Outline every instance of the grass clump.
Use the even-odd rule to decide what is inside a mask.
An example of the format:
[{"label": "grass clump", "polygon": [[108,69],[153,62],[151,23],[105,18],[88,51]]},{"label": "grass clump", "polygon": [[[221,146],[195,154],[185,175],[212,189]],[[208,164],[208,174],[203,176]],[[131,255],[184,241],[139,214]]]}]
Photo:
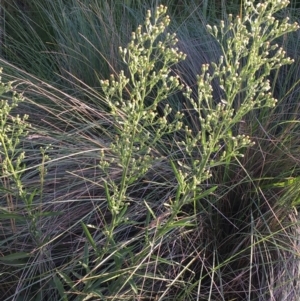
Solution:
[{"label": "grass clump", "polygon": [[[88,103],[73,94],[28,75],[17,80],[20,86],[26,87],[24,99],[44,117],[32,122],[32,127],[27,126],[27,117],[11,117],[20,98],[13,95],[12,102],[3,101],[1,109],[1,160],[3,194],[1,207],[3,224],[0,264],[4,279],[0,284],[5,300],[296,300],[299,290],[296,284],[299,262],[297,247],[299,243],[296,211],[299,205],[299,169],[296,165],[298,146],[288,149],[291,139],[295,137],[298,122],[280,111],[286,98],[276,100],[272,81],[281,68],[294,62],[276,42],[283,36],[298,29],[298,24],[290,24],[288,19],[276,20],[274,14],[288,5],[288,1],[268,1],[256,5],[251,1],[245,1],[242,15],[234,18],[230,15],[217,26],[207,26],[207,30],[219,43],[219,57],[214,62],[202,64],[200,75],[184,75],[188,57],[177,48],[180,43],[175,34],[167,33],[170,20],[165,6],[147,12],[145,23],[134,32],[128,45],[119,49],[123,70],[113,72],[109,80],[100,80],[101,90],[73,78],[76,88],[94,100]],[[46,103],[34,102],[41,97]],[[4,86],[4,92],[8,92],[10,86]]]}]

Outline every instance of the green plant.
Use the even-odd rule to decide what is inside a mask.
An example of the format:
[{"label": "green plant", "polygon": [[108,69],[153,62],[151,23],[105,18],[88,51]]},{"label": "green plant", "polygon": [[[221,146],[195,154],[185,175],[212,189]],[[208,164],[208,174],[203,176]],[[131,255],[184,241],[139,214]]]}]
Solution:
[{"label": "green plant", "polygon": [[[1,159],[2,181],[2,189],[6,191],[22,198],[25,196],[21,178],[24,167],[22,164],[25,154],[19,147],[20,138],[27,135],[27,130],[28,126],[26,122],[28,117],[26,114],[22,119],[18,116],[15,117],[10,115],[11,111],[17,107],[23,98],[14,91],[10,101],[3,99],[1,100],[0,113],[1,126],[0,131]],[[11,92],[12,88],[11,84],[3,84],[1,81],[1,89],[0,93],[1,97],[5,93]],[[0,75],[2,72],[1,68]]]},{"label": "green plant", "polygon": [[[211,63],[213,73],[209,74],[209,65],[203,65],[201,74],[197,80],[198,92],[196,98],[192,97],[192,89],[179,84],[179,79],[171,75],[170,67],[184,57],[177,49],[172,47],[176,42],[175,36],[167,34],[161,38],[170,20],[165,16],[166,8],[162,6],[158,8],[152,24],[150,10],[143,28],[140,26],[132,36],[132,40],[128,47],[120,50],[123,60],[128,67],[128,71],[123,71],[116,77],[112,76],[110,81],[101,81],[105,96],[113,117],[116,135],[108,151],[116,159],[110,160],[103,150],[99,166],[106,171],[105,185],[106,197],[112,217],[111,223],[106,232],[108,244],[118,247],[114,252],[116,256],[115,267],[120,267],[119,258],[126,258],[130,252],[125,244],[116,244],[115,229],[124,223],[130,198],[127,192],[130,186],[141,179],[149,171],[156,161],[169,162],[177,180],[176,191],[167,204],[171,211],[164,216],[165,225],[161,227],[157,219],[157,230],[152,240],[148,238],[149,248],[146,243],[144,249],[132,264],[132,268],[124,269],[120,277],[114,277],[114,288],[119,295],[128,283],[136,294],[140,294],[137,285],[137,271],[143,268],[144,258],[152,257],[152,250],[164,236],[175,230],[177,225],[174,220],[182,210],[183,206],[193,204],[194,214],[202,211],[212,213],[216,205],[217,200],[206,202],[205,198],[215,191],[217,187],[212,178],[212,170],[216,167],[225,164],[224,183],[230,178],[229,169],[238,157],[243,157],[245,149],[253,144],[250,138],[244,134],[236,127],[246,115],[258,109],[274,108],[276,101],[270,92],[271,86],[268,79],[270,72],[292,62],[278,45],[270,45],[272,41],[284,34],[299,28],[297,24],[290,25],[286,19],[279,25],[271,15],[288,4],[286,3],[274,5],[270,2],[254,7],[252,2],[246,2],[244,19],[237,18],[227,24],[221,21],[219,37],[217,26],[207,28],[220,42],[223,49],[223,55],[218,63]],[[168,122],[172,109],[167,105],[158,114],[158,105],[177,89],[185,91],[184,95],[197,113],[201,126],[199,132],[195,134],[188,124],[184,124],[182,112],[175,112],[175,118]],[[172,153],[168,154],[167,159],[154,153],[157,148],[156,143],[162,143],[168,134],[177,133],[181,138],[176,144],[184,155],[182,160]],[[217,79],[223,93],[222,98],[218,100],[213,99],[212,81]],[[121,170],[120,182],[110,177],[111,171],[117,165]],[[207,180],[213,183],[209,189],[204,189],[204,184]],[[88,233],[86,234],[94,249],[96,244]],[[244,250],[228,258],[229,263]],[[146,98],[154,91],[154,96],[149,103]],[[167,288],[160,297],[161,299],[171,290]],[[152,209],[145,203],[150,213],[156,219]],[[221,264],[213,267],[218,270],[222,268]],[[252,293],[250,282],[249,287],[249,299]],[[92,277],[99,279],[101,275]],[[211,298],[212,288],[208,297]]]},{"label": "green plant", "polygon": [[[51,16],[59,43],[62,76],[68,77],[51,85],[16,69],[18,87],[24,88],[25,104],[15,109],[21,112],[29,108],[35,134],[19,138],[25,152],[26,168],[20,165],[20,181],[24,197],[21,203],[18,192],[9,195],[11,202],[1,216],[4,238],[0,243],[2,277],[0,288],[6,301],[15,299],[54,300],[206,300],[285,300],[284,291],[297,298],[297,288],[292,286],[297,272],[296,233],[297,220],[293,210],[298,206],[299,184],[297,123],[284,108],[291,90],[287,87],[276,102],[273,92],[277,83],[273,74],[285,77],[280,64],[288,66],[292,62],[274,42],[280,43],[280,36],[298,28],[284,20],[273,20],[270,12],[274,13],[288,3],[270,1],[257,5],[247,1],[239,18],[229,16],[217,26],[207,28],[217,41],[214,45],[202,26],[200,13],[185,19],[184,14],[179,17],[180,22],[171,24],[165,7],[161,6],[148,13],[145,24],[137,29],[126,48],[120,47],[120,59],[113,51],[126,40],[126,31],[133,26],[133,17],[124,31],[124,36],[119,33],[120,23],[107,13],[115,40],[105,49],[94,47],[94,34],[99,29],[109,42],[111,32],[105,35],[106,27],[92,21],[96,15],[104,17],[106,11],[92,5],[99,3],[105,8],[110,2],[88,3],[73,1],[68,14],[57,20],[60,13],[56,6],[62,2],[48,2],[50,13],[42,16]],[[94,68],[100,56],[107,57],[108,51],[112,62],[110,70],[113,74],[109,80],[100,80],[107,77],[107,68],[99,75],[101,88],[95,88],[99,83]],[[129,12],[134,1],[119,2],[117,7]],[[177,37],[167,31],[178,30],[179,47],[188,50],[188,58],[177,48]],[[81,40],[74,36],[76,23],[84,33]],[[17,226],[13,233],[7,222],[10,217]],[[72,24],[70,34],[65,33],[64,24]],[[295,104],[290,110],[295,115],[300,113]],[[76,92],[64,85],[70,80]],[[200,47],[198,38],[210,42]],[[206,62],[199,68],[198,63],[204,55]],[[202,71],[196,78],[191,69]],[[53,148],[45,148],[49,141],[53,142]],[[49,79],[54,75],[45,67]],[[82,60],[91,64],[84,69]],[[33,63],[31,71],[40,66]],[[137,20],[143,14],[140,8]],[[280,126],[283,133],[276,134]],[[297,75],[290,75],[291,82]],[[14,214],[7,212],[14,207]]]},{"label": "green plant", "polygon": [[[5,84],[1,82],[0,96],[5,95],[5,99],[1,99],[0,110],[0,135],[1,175],[1,185],[0,189],[4,194],[3,198],[7,200],[7,208],[10,209],[6,212],[11,212],[13,217],[15,210],[18,211],[18,204],[20,201],[24,203],[26,211],[34,232],[37,233],[38,229],[35,223],[39,214],[38,212],[34,213],[35,209],[33,203],[34,197],[40,194],[40,200],[42,204],[42,193],[44,180],[46,173],[46,169],[45,165],[49,158],[46,152],[50,145],[45,148],[46,149],[41,148],[42,158],[42,162],[39,167],[40,179],[40,191],[36,190],[30,192],[28,188],[24,186],[22,178],[26,170],[26,166],[24,162],[25,156],[25,151],[20,147],[21,139],[27,136],[30,125],[27,121],[29,116],[25,114],[22,118],[19,115],[13,116],[12,112],[15,111],[19,104],[24,101],[22,95],[13,90],[11,83]],[[16,218],[20,217],[17,212]],[[1,75],[2,70],[1,68],[0,73]]]},{"label": "green plant", "polygon": [[[40,176],[39,181],[40,188],[26,187],[24,178],[28,170],[24,162],[26,154],[22,147],[22,140],[27,137],[31,127],[27,120],[28,114],[21,117],[16,112],[18,107],[24,100],[21,94],[17,93],[10,83],[5,84],[0,82],[0,94],[3,98],[0,103],[0,169],[1,173],[0,180],[0,217],[3,228],[10,229],[1,233],[1,248],[0,267],[3,278],[10,282],[17,283],[16,278],[20,277],[19,281],[22,281],[17,267],[25,267],[32,259],[32,254],[17,248],[20,233],[26,228],[31,242],[34,247],[41,248],[47,243],[47,237],[45,237],[44,232],[40,225],[41,218],[45,216],[54,216],[60,214],[41,210],[43,199],[43,186],[46,173],[46,163],[49,159],[46,152],[48,147],[41,149],[42,161],[38,168]],[[28,277],[25,282],[34,282],[42,279],[41,274]]]}]

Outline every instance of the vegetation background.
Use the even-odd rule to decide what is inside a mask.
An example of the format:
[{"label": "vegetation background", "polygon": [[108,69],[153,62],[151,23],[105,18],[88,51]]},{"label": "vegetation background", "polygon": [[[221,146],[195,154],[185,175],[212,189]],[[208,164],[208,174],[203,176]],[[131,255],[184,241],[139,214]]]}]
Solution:
[{"label": "vegetation background", "polygon": [[[263,103],[251,108],[228,128],[229,120],[215,123],[215,129],[226,129],[226,136],[203,129],[204,124],[209,126],[209,116],[219,110],[214,100],[224,100],[221,78],[203,77],[208,71],[213,75],[221,56],[230,52],[231,30],[219,37],[222,19],[229,26],[231,14],[243,20],[245,16],[244,1],[198,0],[166,1],[152,0],[80,0],[1,0],[1,42],[0,63],[3,68],[2,81],[12,85],[1,85],[0,145],[0,293],[2,300],[185,300],[297,300],[300,293],[299,241],[300,161],[299,99],[300,59],[299,29],[277,36],[272,43],[281,45],[294,63],[285,63],[267,72],[263,79],[270,82],[269,92],[278,101],[275,107]],[[154,67],[160,77],[156,80],[145,75],[147,92],[134,107],[130,106],[142,90],[139,69],[143,70],[141,61],[129,85],[122,83],[122,69],[129,78],[135,65],[124,52],[138,26],[145,23],[148,9],[154,14],[160,3],[167,6],[171,24],[164,23],[157,40],[166,43],[163,53],[151,53],[147,59],[157,61]],[[265,74],[264,68],[249,73],[246,85],[228,95],[235,95],[225,110],[239,112],[252,86],[258,94],[263,86],[256,86],[255,78]],[[282,22],[288,16],[291,24],[300,18],[300,1],[294,0],[274,14]],[[198,96],[201,73],[211,96],[204,109],[193,102]],[[173,40],[167,33],[176,33],[178,50],[169,53],[166,49],[174,49]],[[224,84],[234,85],[236,81],[226,73]],[[220,28],[216,39],[206,27]],[[257,51],[257,65],[265,67],[259,60],[264,53]],[[132,50],[132,59],[144,53]],[[264,33],[267,37],[273,26],[269,24]],[[147,47],[159,45],[147,39]],[[242,137],[235,145],[231,136]],[[248,63],[240,57],[241,68]],[[269,57],[275,56],[277,49],[272,49]],[[107,81],[113,73],[115,82]],[[202,146],[206,144],[212,147],[208,151]],[[182,87],[189,88],[190,97]],[[200,164],[207,158],[207,165]]]}]

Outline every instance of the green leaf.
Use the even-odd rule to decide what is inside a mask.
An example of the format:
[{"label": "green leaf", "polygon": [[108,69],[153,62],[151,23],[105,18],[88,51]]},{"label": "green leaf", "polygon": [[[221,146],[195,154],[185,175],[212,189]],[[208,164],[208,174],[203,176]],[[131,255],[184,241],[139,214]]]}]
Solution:
[{"label": "green leaf", "polygon": [[58,275],[63,279],[68,286],[70,286],[71,290],[74,291],[73,287],[74,285],[73,281],[69,278],[70,277],[65,274],[65,273],[58,271],[57,270]]},{"label": "green leaf", "polygon": [[60,296],[62,301],[68,301],[63,285],[59,278],[55,275],[54,274],[53,280],[57,289],[58,292]]},{"label": "green leaf", "polygon": [[86,237],[93,248],[95,252],[98,252],[96,244],[91,235],[86,225],[82,222],[81,223],[82,227]]},{"label": "green leaf", "polygon": [[138,288],[136,284],[133,279],[130,279],[128,282],[135,294],[138,294]]},{"label": "green leaf", "polygon": [[0,261],[7,262],[14,261],[31,257],[30,253],[20,252],[16,253],[14,253],[4,256],[0,257]]},{"label": "green leaf", "polygon": [[14,219],[21,220],[25,220],[27,219],[23,216],[18,214],[10,213],[2,213],[4,214],[0,214],[0,219]]},{"label": "green leaf", "polygon": [[88,245],[86,242],[84,248],[83,260],[82,264],[85,269],[86,269],[86,273],[90,273],[89,262],[89,254]]},{"label": "green leaf", "polygon": [[37,194],[37,189],[36,189],[30,194],[29,198],[25,199],[26,204],[28,209],[29,209],[31,208],[34,196]]},{"label": "green leaf", "polygon": [[0,191],[4,191],[8,193],[13,193],[13,191],[9,189],[3,188],[5,187],[0,187]]},{"label": "green leaf", "polygon": [[190,220],[192,218],[188,217],[186,218],[184,218],[177,221],[173,221],[169,224],[167,224],[167,227],[171,229],[172,228],[189,227],[187,226],[194,227],[195,225],[195,223],[191,223]]},{"label": "green leaf", "polygon": [[202,199],[203,198],[209,195],[216,190],[218,186],[214,186],[198,194],[196,200]]},{"label": "green leaf", "polygon": [[151,214],[154,219],[156,219],[156,216],[152,209],[150,207],[144,199],[144,202],[148,210]]},{"label": "green leaf", "polygon": [[63,212],[41,212],[36,215],[41,216],[47,217],[54,216],[63,215]]}]

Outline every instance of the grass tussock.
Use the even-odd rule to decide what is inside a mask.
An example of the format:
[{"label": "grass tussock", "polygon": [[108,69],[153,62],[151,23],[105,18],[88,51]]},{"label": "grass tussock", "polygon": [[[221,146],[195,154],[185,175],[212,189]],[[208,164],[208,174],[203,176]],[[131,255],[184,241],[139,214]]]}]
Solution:
[{"label": "grass tussock", "polygon": [[0,109],[0,292],[3,300],[200,300],[251,300],[266,301],[297,300],[299,293],[299,220],[298,215],[300,195],[299,142],[299,25],[293,22],[299,15],[296,4],[269,0],[260,5],[250,0],[241,5],[232,1],[226,6],[220,1],[165,2],[169,8],[149,0],[141,7],[134,1],[60,1],[31,1],[21,10],[19,1],[3,2],[1,19],[5,29],[2,38],[1,64],[4,68]]}]

